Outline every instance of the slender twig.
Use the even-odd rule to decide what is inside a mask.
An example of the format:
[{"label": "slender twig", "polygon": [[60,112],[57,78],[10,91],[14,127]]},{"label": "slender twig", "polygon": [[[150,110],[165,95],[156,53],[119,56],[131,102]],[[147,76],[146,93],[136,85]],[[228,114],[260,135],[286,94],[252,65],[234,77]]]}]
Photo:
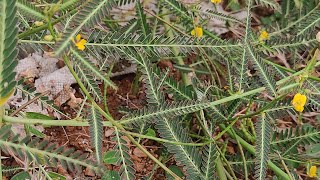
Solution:
[{"label": "slender twig", "polygon": [[40,98],[50,93],[50,91],[46,91],[42,93],[37,96],[36,96],[21,106],[12,113],[11,112],[10,116],[15,116],[17,114],[26,107],[36,101]]},{"label": "slender twig", "polygon": [[276,152],[280,159],[282,164],[285,169],[285,170],[289,176],[290,179],[293,180],[294,180],[294,179],[291,174],[287,166],[283,160],[282,157],[279,152]]},{"label": "slender twig", "polygon": [[[238,136],[234,136],[237,138],[235,138],[237,142],[240,152],[243,162],[244,172],[245,176],[245,180],[248,180],[248,172],[246,160],[243,150],[242,146],[238,139]],[[235,133],[234,130],[233,133]]]},{"label": "slender twig", "polygon": [[174,141],[172,141],[160,138],[149,136],[144,135],[137,133],[135,133],[127,131],[121,131],[121,132],[129,134],[133,136],[154,140],[160,142],[173,144],[177,145],[190,146],[204,146],[213,142],[214,141],[209,141],[202,143],[186,143]]},{"label": "slender twig", "polygon": [[[235,133],[233,133],[229,128],[228,133],[233,139],[237,138],[238,140],[241,144],[250,154],[255,155],[256,155],[256,153],[255,149],[252,145],[248,143]],[[287,174],[279,168],[279,167],[269,160],[268,162],[268,166],[274,171],[276,175],[281,176],[283,179],[290,180],[289,175]],[[225,129],[227,127],[223,124],[221,124],[219,125],[221,129]]]}]

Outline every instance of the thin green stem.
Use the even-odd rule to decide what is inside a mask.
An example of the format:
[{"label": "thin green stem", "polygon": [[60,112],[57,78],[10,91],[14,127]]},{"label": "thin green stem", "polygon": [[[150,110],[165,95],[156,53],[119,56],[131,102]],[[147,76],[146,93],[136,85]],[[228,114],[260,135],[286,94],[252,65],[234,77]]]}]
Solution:
[{"label": "thin green stem", "polygon": [[[234,136],[236,137],[236,139],[240,152],[243,162],[244,172],[245,176],[245,180],[248,180],[248,173],[246,159],[244,155],[243,149],[241,144],[238,139],[238,136]],[[233,133],[235,134],[234,130]]]},{"label": "thin green stem", "polygon": [[294,180],[294,179],[291,174],[287,166],[282,158],[282,157],[279,152],[276,152],[280,159],[282,164],[285,169],[286,173],[289,175],[290,180]]},{"label": "thin green stem", "polygon": [[[172,47],[173,54],[174,53],[177,57],[177,64],[182,66],[185,65],[185,64],[182,58],[177,56],[179,55],[179,51],[176,47]],[[181,76],[183,81],[186,86],[190,85],[191,83],[190,77],[189,79],[186,73],[181,73]],[[164,24],[164,26],[167,32],[168,32],[168,36],[172,38],[174,38],[174,36],[173,32],[168,24]],[[170,17],[168,16],[164,16],[164,20],[170,24]],[[165,8],[163,8],[163,13],[167,13],[169,11]]]},{"label": "thin green stem", "polygon": [[232,129],[232,127],[238,120],[238,118],[234,118],[236,119],[234,120],[222,131],[217,135],[214,137],[215,142],[216,141],[221,138],[223,134],[225,134],[231,127]]},{"label": "thin green stem", "polygon": [[227,180],[226,174],[225,174],[223,165],[221,159],[218,157],[216,161],[216,166],[217,172],[219,179],[223,180]]},{"label": "thin green stem", "polygon": [[168,140],[155,137],[143,135],[142,134],[126,131],[120,131],[128,134],[129,134],[136,137],[144,138],[154,140],[160,142],[173,144],[177,145],[190,146],[204,146],[213,142],[214,141],[209,141],[202,143],[187,143],[172,141]]},{"label": "thin green stem", "polygon": [[[228,134],[233,138],[237,138],[240,143],[247,151],[253,155],[256,155],[256,152],[254,148],[251,144],[248,143],[239,136],[231,131],[232,130],[228,130]],[[290,177],[276,165],[272,162],[269,159],[268,164],[269,168],[277,175],[281,177],[286,180],[290,180]],[[224,124],[221,124],[219,125],[221,129],[225,129],[226,128]]]},{"label": "thin green stem", "polygon": [[54,152],[48,152],[44,150],[39,150],[39,149],[35,147],[31,147],[27,146],[24,144],[19,144],[19,143],[2,140],[0,140],[0,145],[3,146],[8,146],[13,148],[14,149],[23,149],[28,152],[31,152],[32,154],[36,154],[49,157],[54,158],[68,162],[81,165],[81,166],[90,167],[90,169],[96,169],[98,168],[92,165],[93,164],[88,163],[85,161],[76,159],[60,154],[58,154]]},{"label": "thin green stem", "polygon": [[[77,119],[63,120],[54,120],[36,119],[31,119],[18,117],[4,116],[3,117],[3,121],[7,123],[32,124],[34,124],[46,126],[89,126],[89,125],[88,121],[86,121],[76,118]],[[103,126],[112,127],[112,124],[108,121],[103,121]]]}]

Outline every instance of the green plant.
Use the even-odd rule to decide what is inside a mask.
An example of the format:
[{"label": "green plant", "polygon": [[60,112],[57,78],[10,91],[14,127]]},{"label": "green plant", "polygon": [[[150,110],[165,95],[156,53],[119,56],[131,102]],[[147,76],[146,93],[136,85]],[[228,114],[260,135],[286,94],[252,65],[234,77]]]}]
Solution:
[{"label": "green plant", "polygon": [[[0,58],[1,64],[0,92],[1,116],[0,143],[2,153],[19,157],[28,161],[49,179],[53,177],[42,167],[60,164],[66,168],[81,170],[82,166],[88,167],[104,178],[136,179],[136,175],[129,148],[123,136],[149,157],[156,164],[154,169],[161,168],[167,173],[167,178],[183,179],[176,168],[170,168],[166,161],[172,156],[176,163],[182,167],[184,176],[188,179],[258,179],[263,179],[274,175],[281,179],[296,179],[300,173],[294,169],[298,166],[319,165],[319,159],[310,153],[304,156],[305,150],[320,143],[320,134],[317,126],[306,125],[303,114],[296,111],[291,102],[292,96],[298,92],[307,96],[308,102],[304,107],[304,112],[316,111],[319,107],[319,78],[315,75],[318,65],[319,50],[316,36],[320,17],[318,0],[282,0],[280,4],[272,0],[246,0],[241,4],[233,0],[228,3],[242,7],[247,16],[244,21],[220,12],[215,8],[208,10],[201,9],[198,3],[186,5],[176,0],[159,0],[154,4],[159,11],[154,12],[144,8],[148,2],[135,2],[136,17],[124,26],[117,24],[122,20],[113,20],[110,12],[112,8],[132,3],[131,1],[101,0],[79,0],[57,1],[47,1],[0,0]],[[3,105],[16,88],[32,98],[40,96],[26,85],[16,83],[14,69],[18,62],[16,58],[19,49],[29,46],[35,49],[43,49],[44,44],[51,47],[56,57],[62,58],[77,82],[85,98],[85,106],[88,112],[79,110],[80,117],[74,119],[64,120],[33,119],[10,114],[10,109],[5,109]],[[113,63],[106,60],[110,57],[116,59],[128,59],[137,66],[137,70],[141,73],[146,96],[146,106],[140,110],[130,111],[120,119],[114,119],[108,110],[107,104],[108,94],[100,91],[97,81],[103,82],[104,88],[118,89],[117,85],[110,79]],[[46,126],[90,126],[91,144],[94,150],[95,161],[84,160],[86,155],[71,149],[56,148],[52,143],[29,136],[22,139],[11,131],[10,123],[18,123],[27,125],[38,124]],[[207,29],[206,23],[215,18],[225,22],[231,30],[236,28],[239,36],[236,40],[223,39]],[[271,17],[276,19],[263,27],[268,33],[260,34],[263,30],[256,31],[252,25],[255,5],[274,10]],[[141,138],[160,142],[169,153],[157,158],[142,145]],[[114,129],[112,141],[116,144],[112,151],[107,152],[104,159],[102,148],[103,125]],[[160,69],[156,64],[165,59],[170,60],[181,76],[181,81],[169,75],[171,71]],[[285,117],[297,117],[293,126],[281,132],[276,120]],[[87,40],[83,52],[74,40],[79,33]],[[106,171],[102,163],[108,163],[120,166],[119,172]],[[190,32],[196,27],[203,29],[204,37],[191,37]],[[275,62],[274,55],[281,54],[286,58],[285,65]],[[234,143],[237,148],[235,155],[230,154],[225,149]],[[42,104],[53,107],[58,111],[46,98],[37,98]],[[30,28],[29,22],[44,21],[43,25]],[[148,129],[154,129],[158,132],[155,136],[145,135]],[[8,168],[2,172],[15,172],[16,167]],[[42,40],[47,35],[51,35],[54,41]],[[196,57],[191,63],[185,60],[192,56]],[[96,58],[96,65],[91,61],[90,57]],[[58,28],[57,24],[65,25],[64,29]],[[147,174],[146,178],[152,179],[152,175]],[[110,160],[110,153],[116,158]],[[296,65],[304,64],[302,69]]]}]

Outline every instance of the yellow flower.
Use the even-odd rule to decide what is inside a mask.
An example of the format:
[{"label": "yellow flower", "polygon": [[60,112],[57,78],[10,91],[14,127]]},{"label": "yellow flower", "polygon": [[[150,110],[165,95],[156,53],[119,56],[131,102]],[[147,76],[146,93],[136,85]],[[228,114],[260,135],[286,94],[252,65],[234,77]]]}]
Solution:
[{"label": "yellow flower", "polygon": [[292,104],[295,110],[299,112],[303,112],[305,104],[306,104],[307,98],[306,96],[299,93],[297,93],[294,97],[292,101]]},{"label": "yellow flower", "polygon": [[211,0],[212,3],[217,4],[221,3],[223,1],[221,0]]},{"label": "yellow flower", "polygon": [[263,41],[268,40],[270,39],[269,34],[268,32],[264,30],[264,31],[261,32],[259,37],[259,41]]},{"label": "yellow flower", "polygon": [[316,177],[317,175],[317,167],[315,166],[311,166],[310,171],[309,169],[308,176],[311,177]]},{"label": "yellow flower", "polygon": [[79,33],[76,37],[76,41],[73,40],[75,39],[72,39],[73,43],[77,46],[79,50],[83,51],[85,48],[85,44],[88,42],[84,39],[81,39],[81,35]]},{"label": "yellow flower", "polygon": [[196,28],[192,30],[191,33],[192,36],[199,37],[199,38],[203,36],[203,31],[202,27],[194,27]]}]

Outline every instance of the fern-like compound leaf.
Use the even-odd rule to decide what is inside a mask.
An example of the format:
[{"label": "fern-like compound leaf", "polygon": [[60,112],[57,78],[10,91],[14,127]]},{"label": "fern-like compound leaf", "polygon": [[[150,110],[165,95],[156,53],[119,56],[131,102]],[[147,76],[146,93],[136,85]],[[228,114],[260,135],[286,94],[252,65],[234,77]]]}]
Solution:
[{"label": "fern-like compound leaf", "polygon": [[90,134],[92,147],[96,148],[95,149],[95,153],[98,164],[102,162],[102,148],[103,130],[102,117],[100,113],[93,107],[95,106],[91,106],[90,109],[90,113],[89,111],[90,117],[89,123],[90,127]]},{"label": "fern-like compound leaf", "polygon": [[29,136],[19,141],[19,135],[12,136],[13,134],[11,131],[11,126],[7,125],[0,129],[0,147],[2,151],[6,153],[10,152],[15,154],[17,156],[22,159],[27,159],[30,161],[35,161],[40,164],[46,164],[49,166],[57,166],[58,160],[62,165],[63,167],[70,170],[70,171],[81,170],[80,167],[82,166],[87,167],[99,173],[99,175],[102,171],[101,167],[96,166],[94,162],[88,160],[84,160],[87,156],[87,154],[80,153],[76,152],[72,149],[66,149],[62,146],[57,148],[56,144],[51,144],[43,140],[37,139],[33,139]]},{"label": "fern-like compound leaf", "polygon": [[267,66],[263,61],[259,55],[255,52],[253,47],[250,45],[248,45],[248,49],[247,51],[250,56],[250,59],[254,64],[255,69],[257,70],[259,74],[262,81],[268,90],[273,96],[277,96],[276,89],[276,83],[274,79],[270,74],[268,71]]},{"label": "fern-like compound leaf", "polygon": [[240,94],[235,94],[212,102],[204,101],[183,101],[171,103],[162,103],[159,108],[152,106],[145,108],[141,109],[135,112],[130,114],[130,116],[126,117],[122,118],[124,119],[119,122],[123,124],[136,122],[141,121],[153,120],[156,118],[169,118],[194,112],[214,106],[224,103],[251,95],[255,94],[261,91],[261,89],[256,89]]},{"label": "fern-like compound leaf", "polygon": [[[215,179],[214,173],[215,171],[215,166],[217,155],[217,148],[215,143],[213,142],[203,147],[202,154],[202,164],[201,169],[203,173],[204,179],[208,180],[212,180]],[[209,128],[208,126],[208,131],[211,135],[213,133],[212,131],[213,127],[211,123]],[[212,137],[211,139],[213,139]]]},{"label": "fern-like compound leaf", "polygon": [[279,4],[274,0],[255,0],[256,4],[262,5],[266,7],[270,7],[271,8],[279,11],[280,9]]},{"label": "fern-like compound leaf", "polygon": [[38,20],[46,20],[46,16],[43,14],[41,10],[26,0],[17,0],[16,5],[19,11],[20,11],[25,15]]},{"label": "fern-like compound leaf", "polygon": [[16,47],[17,43],[17,36],[18,30],[16,26],[17,25],[16,8],[16,0],[1,0],[0,3],[0,99],[2,106],[6,100],[13,94],[16,85],[15,76],[16,74],[14,70],[18,62],[16,58],[18,51]]},{"label": "fern-like compound leaf", "polygon": [[147,25],[146,16],[144,13],[144,10],[141,3],[138,0],[136,3],[136,10],[138,17],[138,23],[140,24],[142,31],[143,35],[146,36],[149,34],[150,34],[150,28],[148,24]]},{"label": "fern-like compound leaf", "polygon": [[[243,48],[241,59],[240,67],[239,72],[240,75],[239,80],[239,90],[240,92],[243,87],[246,79],[247,69],[249,53],[247,48]],[[246,19],[246,23],[245,36],[243,40],[244,43],[248,45],[251,33],[251,15],[250,10],[251,6],[252,5],[248,4],[247,12],[248,14]]]},{"label": "fern-like compound leaf", "polygon": [[79,0],[66,0],[68,1],[64,1],[61,5],[60,8],[63,10],[67,10],[67,8],[68,8],[75,5],[78,1]]},{"label": "fern-like compound leaf", "polygon": [[91,92],[93,97],[98,101],[101,101],[102,95],[101,90],[98,85],[98,83],[95,79],[94,76],[91,75],[90,71],[84,67],[81,63],[75,63],[74,66],[73,65],[75,71],[86,87]]},{"label": "fern-like compound leaf", "polygon": [[[173,94],[173,98],[174,98],[177,100],[191,100],[193,99],[192,92],[192,88],[191,86],[187,86],[187,87],[182,84],[178,82],[173,78],[172,77],[168,77],[164,79],[164,86],[168,88],[166,90],[168,94]],[[160,77],[161,77],[161,74],[156,74]]]},{"label": "fern-like compound leaf", "polygon": [[[188,146],[177,145],[166,143],[165,144],[165,145],[168,149],[169,152],[174,154],[175,160],[185,166],[186,167],[184,167],[187,172],[187,179],[204,179],[201,169],[201,157],[199,151],[196,147]],[[177,121],[166,119],[168,118],[160,118],[156,123],[156,127],[161,137],[168,140],[176,142],[192,142],[190,137],[189,137],[187,132]]]},{"label": "fern-like compound leaf", "polygon": [[188,11],[185,6],[181,3],[175,0],[164,0],[165,5],[170,9],[173,10],[173,11],[177,16],[185,19],[189,21],[193,21],[192,20],[191,16],[190,16]]},{"label": "fern-like compound leaf", "polygon": [[316,128],[305,126],[302,127],[294,129],[295,128],[288,128],[283,130],[279,132],[274,132],[273,135],[271,145],[274,146],[286,147],[286,148],[292,143],[300,142],[296,145],[306,145],[315,144],[320,142],[320,133]]},{"label": "fern-like compound leaf", "polygon": [[87,2],[83,7],[72,19],[72,21],[75,26],[76,27],[68,27],[64,33],[61,40],[57,42],[57,44],[55,50],[56,55],[59,55],[64,52],[68,48],[69,48],[73,38],[75,38],[83,26],[84,27],[91,27],[98,23],[103,17],[107,15],[108,8],[109,10],[112,2],[112,0],[93,0],[91,1],[87,1]]},{"label": "fern-like compound leaf", "polygon": [[218,19],[218,20],[234,22],[242,24],[244,23],[240,20],[236,18],[229,15],[224,14],[216,11],[210,10],[212,9],[208,9],[206,10],[202,10],[196,11],[202,14],[206,17],[212,19]]},{"label": "fern-like compound leaf", "polygon": [[122,137],[122,135],[119,130],[115,127],[115,136],[112,140],[117,143],[114,147],[114,151],[115,150],[119,153],[121,166],[119,172],[121,176],[121,180],[122,179],[128,180],[135,179],[135,170],[133,167],[133,163],[129,154],[129,149],[127,145],[127,143]]},{"label": "fern-like compound leaf", "polygon": [[89,70],[100,79],[102,80],[108,85],[114,89],[117,89],[117,87],[111,80],[101,73],[98,68],[96,68],[94,64],[86,57],[85,53],[82,52],[78,50],[71,48],[70,50],[74,59],[78,60],[81,64]]},{"label": "fern-like compound leaf", "polygon": [[305,21],[302,21],[299,25],[298,24],[296,29],[295,27],[295,31],[298,32],[297,35],[297,36],[306,34],[307,33],[314,28],[319,26],[320,22],[320,10],[316,10],[312,12]]},{"label": "fern-like compound leaf", "polygon": [[313,34],[311,34],[307,35],[295,36],[291,38],[280,38],[272,39],[266,43],[272,49],[277,50],[283,52],[289,52],[295,50],[304,50],[308,48],[312,48],[316,47],[318,42]]},{"label": "fern-like compound leaf", "polygon": [[266,173],[269,156],[271,138],[271,134],[272,130],[271,126],[270,119],[267,118],[266,114],[262,114],[260,119],[258,120],[256,128],[257,139],[256,146],[256,151],[257,161],[255,167],[255,179],[262,180],[264,180],[266,176]]}]

